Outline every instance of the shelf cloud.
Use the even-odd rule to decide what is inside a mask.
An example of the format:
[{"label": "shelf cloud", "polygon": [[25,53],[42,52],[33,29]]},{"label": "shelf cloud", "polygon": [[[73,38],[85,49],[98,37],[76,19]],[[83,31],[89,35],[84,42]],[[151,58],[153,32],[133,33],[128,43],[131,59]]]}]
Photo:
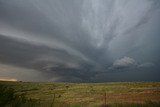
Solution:
[{"label": "shelf cloud", "polygon": [[28,81],[57,81],[80,82],[90,82],[113,81],[138,81],[142,80],[147,81],[160,81],[158,76],[160,73],[160,42],[159,44],[160,36],[160,1],[158,0],[90,0],[25,0],[0,0],[0,77],[5,77],[16,78],[17,80]]}]

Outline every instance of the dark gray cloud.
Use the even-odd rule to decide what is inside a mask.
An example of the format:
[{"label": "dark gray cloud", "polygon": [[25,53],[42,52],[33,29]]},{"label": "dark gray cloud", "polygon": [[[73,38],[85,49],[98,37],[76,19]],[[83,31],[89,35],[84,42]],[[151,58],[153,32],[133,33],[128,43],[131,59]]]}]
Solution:
[{"label": "dark gray cloud", "polygon": [[140,64],[139,67],[150,67],[148,68],[153,67],[156,66],[154,65],[156,64],[149,62],[145,62],[147,63]]},{"label": "dark gray cloud", "polygon": [[[20,80],[49,81],[78,81],[82,82],[115,81],[128,81],[126,80],[135,81],[141,80],[152,81],[159,81],[159,77],[154,75],[160,74],[159,70],[160,62],[160,42],[159,44],[160,36],[160,20],[159,22],[160,14],[160,4],[159,0],[114,0],[81,0],[77,1],[73,0],[18,0],[0,0],[0,77],[12,77]],[[10,70],[14,70],[11,73]],[[27,75],[24,79],[24,75]]]}]

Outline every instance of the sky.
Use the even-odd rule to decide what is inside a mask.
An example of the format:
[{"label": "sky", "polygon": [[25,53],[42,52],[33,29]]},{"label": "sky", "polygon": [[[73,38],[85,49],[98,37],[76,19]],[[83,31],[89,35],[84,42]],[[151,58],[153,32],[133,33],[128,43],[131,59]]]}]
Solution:
[{"label": "sky", "polygon": [[21,81],[53,81],[60,82],[58,81],[69,82],[98,82],[121,81],[160,81],[160,0],[0,0],[0,79],[6,78]]}]

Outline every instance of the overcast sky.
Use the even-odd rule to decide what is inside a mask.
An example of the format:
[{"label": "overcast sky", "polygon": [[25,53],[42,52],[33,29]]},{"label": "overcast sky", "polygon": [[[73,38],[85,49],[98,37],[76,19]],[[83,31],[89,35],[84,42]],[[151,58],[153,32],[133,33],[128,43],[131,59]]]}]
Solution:
[{"label": "overcast sky", "polygon": [[23,81],[56,81],[79,82],[94,82],[117,81],[160,81],[160,0],[0,0],[0,78],[11,78]]}]

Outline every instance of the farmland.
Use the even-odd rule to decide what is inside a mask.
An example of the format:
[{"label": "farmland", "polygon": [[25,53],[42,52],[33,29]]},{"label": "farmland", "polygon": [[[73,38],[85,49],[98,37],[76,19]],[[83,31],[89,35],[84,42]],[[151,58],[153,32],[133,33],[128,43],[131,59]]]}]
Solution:
[{"label": "farmland", "polygon": [[[10,88],[14,90],[14,95],[19,96],[25,96],[25,99],[29,99],[36,102],[36,104],[32,104],[32,106],[41,107],[102,107],[109,106],[117,107],[121,107],[125,106],[126,107],[130,106],[135,107],[156,107],[160,106],[160,82],[119,82],[97,83],[75,83],[45,82],[0,82],[1,90],[2,88],[3,87]],[[9,102],[4,105],[4,106],[9,107],[13,105]],[[18,106],[22,107],[26,105],[21,104]],[[2,97],[4,93],[0,96],[2,100],[4,98]]]}]

